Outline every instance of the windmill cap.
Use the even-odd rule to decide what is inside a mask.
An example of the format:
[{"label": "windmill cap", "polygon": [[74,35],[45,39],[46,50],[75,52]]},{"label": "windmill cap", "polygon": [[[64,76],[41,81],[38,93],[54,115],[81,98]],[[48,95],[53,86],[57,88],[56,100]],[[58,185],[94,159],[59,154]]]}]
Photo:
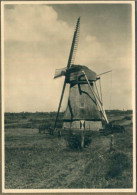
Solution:
[{"label": "windmill cap", "polygon": [[97,74],[93,71],[91,70],[87,67],[83,65],[72,65],[71,68],[70,68],[66,71],[66,75],[69,76],[69,82],[76,80],[78,80],[78,78],[83,81],[84,80],[86,80],[84,75],[83,74],[82,70],[83,71],[84,71],[88,79],[88,80],[93,81],[95,81],[97,78]]}]

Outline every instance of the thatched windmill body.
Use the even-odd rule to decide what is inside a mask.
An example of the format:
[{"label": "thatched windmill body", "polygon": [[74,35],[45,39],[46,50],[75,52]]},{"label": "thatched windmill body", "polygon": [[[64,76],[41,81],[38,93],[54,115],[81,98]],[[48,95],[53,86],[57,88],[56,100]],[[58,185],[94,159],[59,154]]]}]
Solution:
[{"label": "thatched windmill body", "polygon": [[67,67],[57,70],[56,71],[54,79],[61,76],[65,76],[63,87],[59,104],[56,118],[54,128],[55,130],[57,122],[60,109],[66,85],[67,84],[71,85],[70,86],[69,91],[69,95],[67,107],[64,115],[63,124],[63,129],[68,129],[77,130],[81,129],[86,130],[98,130],[102,128],[102,123],[103,119],[108,124],[108,120],[98,91],[96,85],[96,81],[100,79],[95,72],[94,72],[85,66],[81,65],[74,65],[74,60],[75,54],[77,47],[79,35],[80,22],[80,18],[78,18],[74,34],[67,66]]}]

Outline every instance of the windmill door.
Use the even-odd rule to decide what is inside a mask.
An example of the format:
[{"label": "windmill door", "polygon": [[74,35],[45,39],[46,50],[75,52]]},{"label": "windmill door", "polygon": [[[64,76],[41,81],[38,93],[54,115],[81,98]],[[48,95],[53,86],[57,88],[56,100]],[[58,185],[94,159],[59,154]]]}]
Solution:
[{"label": "windmill door", "polygon": [[85,129],[85,120],[80,120],[80,129],[83,130]]}]

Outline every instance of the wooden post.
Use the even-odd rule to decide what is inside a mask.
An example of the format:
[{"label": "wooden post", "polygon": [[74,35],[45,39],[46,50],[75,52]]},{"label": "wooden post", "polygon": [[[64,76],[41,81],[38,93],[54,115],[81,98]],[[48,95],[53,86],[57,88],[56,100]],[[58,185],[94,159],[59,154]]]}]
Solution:
[{"label": "wooden post", "polygon": [[86,121],[82,120],[80,122],[81,136],[81,147],[83,150],[84,146],[84,132],[85,126],[85,122]]},{"label": "wooden post", "polygon": [[110,140],[110,151],[114,150],[114,135],[111,135]]},{"label": "wooden post", "polygon": [[61,130],[59,128],[58,133],[58,137],[61,138]]},{"label": "wooden post", "polygon": [[81,130],[81,147],[83,150],[84,146],[84,130]]}]

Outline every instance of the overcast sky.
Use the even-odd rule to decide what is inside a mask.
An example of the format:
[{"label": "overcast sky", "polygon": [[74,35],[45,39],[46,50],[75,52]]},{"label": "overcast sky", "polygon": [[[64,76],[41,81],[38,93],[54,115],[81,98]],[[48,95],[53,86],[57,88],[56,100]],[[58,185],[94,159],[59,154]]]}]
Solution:
[{"label": "overcast sky", "polygon": [[[13,5],[5,5],[4,13],[5,47],[5,64],[4,68],[5,84],[5,111],[12,112],[31,111],[29,112],[42,111],[48,112],[51,111],[56,111],[60,97],[64,78],[53,79],[55,71],[55,69],[66,67],[75,26],[78,17],[81,16],[80,33],[79,43],[75,61],[75,64],[79,64],[87,66],[98,74],[112,69],[112,74],[109,73],[101,77],[104,106],[107,109],[132,109],[132,103],[131,97],[132,87],[131,83],[132,79],[132,23],[131,18],[132,10],[130,4],[76,4],[70,5],[66,4],[46,5],[35,5],[31,4],[25,5]],[[68,90],[66,90],[62,108],[62,112],[65,108],[68,96]]]}]

